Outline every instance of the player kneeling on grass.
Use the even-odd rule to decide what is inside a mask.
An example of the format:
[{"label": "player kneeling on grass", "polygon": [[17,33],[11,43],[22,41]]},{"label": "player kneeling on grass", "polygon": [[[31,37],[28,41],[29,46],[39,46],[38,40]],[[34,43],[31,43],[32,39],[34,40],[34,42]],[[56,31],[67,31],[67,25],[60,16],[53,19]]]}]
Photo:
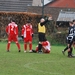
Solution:
[{"label": "player kneeling on grass", "polygon": [[[45,53],[50,53],[51,49],[51,47],[50,42],[46,40],[47,41],[43,41],[42,44],[42,52]],[[36,50],[31,50],[35,53],[39,52],[38,51],[38,44],[36,47]]]}]

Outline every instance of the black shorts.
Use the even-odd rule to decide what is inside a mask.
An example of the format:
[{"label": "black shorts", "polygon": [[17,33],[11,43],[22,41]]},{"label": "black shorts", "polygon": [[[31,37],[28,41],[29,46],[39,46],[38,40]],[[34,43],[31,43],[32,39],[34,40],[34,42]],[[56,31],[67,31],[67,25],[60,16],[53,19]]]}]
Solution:
[{"label": "black shorts", "polygon": [[70,44],[72,41],[73,40],[67,40],[67,44]]},{"label": "black shorts", "polygon": [[45,41],[46,40],[45,33],[38,33],[38,37],[40,42]]},{"label": "black shorts", "polygon": [[73,36],[67,36],[67,44],[70,44],[73,40]]}]

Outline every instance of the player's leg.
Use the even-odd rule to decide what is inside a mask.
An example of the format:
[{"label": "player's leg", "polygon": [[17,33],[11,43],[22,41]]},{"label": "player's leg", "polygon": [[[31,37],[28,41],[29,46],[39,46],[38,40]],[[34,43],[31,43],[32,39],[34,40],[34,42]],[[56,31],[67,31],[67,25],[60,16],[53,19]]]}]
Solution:
[{"label": "player's leg", "polygon": [[42,45],[43,37],[42,33],[39,33],[38,36],[39,40],[38,49],[38,53],[41,53],[42,52],[41,48],[42,50]]},{"label": "player's leg", "polygon": [[27,42],[28,42],[26,37],[25,39],[24,37],[24,52],[27,52]]},{"label": "player's leg", "polygon": [[7,52],[11,51],[10,50],[10,43],[12,42],[8,41],[7,46]]},{"label": "player's leg", "polygon": [[72,57],[72,46],[75,39],[75,36],[72,41],[70,41],[68,48],[68,57]]},{"label": "player's leg", "polygon": [[42,46],[41,42],[39,42],[38,47],[38,53],[41,53],[42,51]]},{"label": "player's leg", "polygon": [[68,50],[68,45],[63,51],[62,49],[62,52],[65,56],[65,51]]},{"label": "player's leg", "polygon": [[29,52],[32,52],[32,43],[33,42],[29,41]]},{"label": "player's leg", "polygon": [[18,48],[19,53],[21,51],[19,42],[17,41],[16,40],[16,44]]},{"label": "player's leg", "polygon": [[38,51],[38,46],[37,44],[35,51],[36,50],[37,53]]},{"label": "player's leg", "polygon": [[68,57],[72,57],[72,46],[69,50],[68,48]]},{"label": "player's leg", "polygon": [[32,52],[32,36],[30,36],[28,40],[29,44],[29,52]]},{"label": "player's leg", "polygon": [[73,55],[72,53],[73,49],[71,46],[71,49],[70,54]]},{"label": "player's leg", "polygon": [[24,52],[28,51],[27,50],[27,44],[28,43],[24,42]]},{"label": "player's leg", "polygon": [[10,50],[10,45],[12,40],[12,36],[10,34],[8,37],[7,49],[7,52],[11,51]]},{"label": "player's leg", "polygon": [[64,50],[64,52],[68,49],[68,45]]},{"label": "player's leg", "polygon": [[38,45],[37,45],[35,50],[32,50],[33,53],[37,53],[38,51]]},{"label": "player's leg", "polygon": [[16,43],[19,53],[21,51],[19,42],[18,41],[18,37],[16,36],[12,38],[14,39],[12,40]]},{"label": "player's leg", "polygon": [[42,43],[43,42],[47,40],[44,33],[41,33],[39,37],[40,42],[39,43],[38,48],[38,52],[42,52],[42,46],[43,48]]},{"label": "player's leg", "polygon": [[70,39],[69,41],[68,35],[66,40],[67,44],[67,45],[65,49],[63,50],[62,51],[62,52],[65,56],[65,51],[68,50],[70,43]]},{"label": "player's leg", "polygon": [[62,52],[65,56],[65,51],[67,51],[72,45],[72,41],[68,39],[67,40],[67,47],[63,50],[62,51]]}]

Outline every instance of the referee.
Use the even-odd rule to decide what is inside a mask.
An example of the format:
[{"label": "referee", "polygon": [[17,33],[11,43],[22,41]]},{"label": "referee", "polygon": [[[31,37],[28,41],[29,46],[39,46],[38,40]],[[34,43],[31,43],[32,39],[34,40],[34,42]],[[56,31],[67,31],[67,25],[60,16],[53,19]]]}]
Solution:
[{"label": "referee", "polygon": [[42,49],[41,51],[42,47],[42,42],[46,40],[45,33],[46,33],[46,29],[45,25],[48,21],[49,20],[52,18],[50,16],[49,18],[45,20],[44,18],[41,18],[40,22],[38,24],[38,34],[39,42],[38,49],[38,53],[42,53]]}]

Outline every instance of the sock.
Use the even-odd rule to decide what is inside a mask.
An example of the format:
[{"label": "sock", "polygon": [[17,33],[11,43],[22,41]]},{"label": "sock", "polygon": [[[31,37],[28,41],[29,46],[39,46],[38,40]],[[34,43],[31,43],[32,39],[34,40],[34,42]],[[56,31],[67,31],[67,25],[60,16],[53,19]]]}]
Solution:
[{"label": "sock", "polygon": [[27,45],[28,44],[24,43],[24,50],[27,50]]},{"label": "sock", "polygon": [[68,49],[68,45],[64,50],[64,52]]},{"label": "sock", "polygon": [[8,43],[7,45],[7,49],[8,51],[10,47],[10,43]]},{"label": "sock", "polygon": [[17,43],[16,44],[18,48],[19,51],[20,49],[20,45],[21,44]]},{"label": "sock", "polygon": [[29,49],[32,50],[32,43],[29,44]]},{"label": "sock", "polygon": [[39,44],[38,47],[38,51],[41,52],[42,46],[42,44]]},{"label": "sock", "polygon": [[38,47],[36,47],[36,53],[38,51]]},{"label": "sock", "polygon": [[68,51],[68,56],[70,56],[70,51]]},{"label": "sock", "polygon": [[72,55],[73,48],[71,47],[70,55],[71,54]]},{"label": "sock", "polygon": [[72,49],[71,47],[69,52],[68,50],[68,56],[71,56],[72,54]]}]

